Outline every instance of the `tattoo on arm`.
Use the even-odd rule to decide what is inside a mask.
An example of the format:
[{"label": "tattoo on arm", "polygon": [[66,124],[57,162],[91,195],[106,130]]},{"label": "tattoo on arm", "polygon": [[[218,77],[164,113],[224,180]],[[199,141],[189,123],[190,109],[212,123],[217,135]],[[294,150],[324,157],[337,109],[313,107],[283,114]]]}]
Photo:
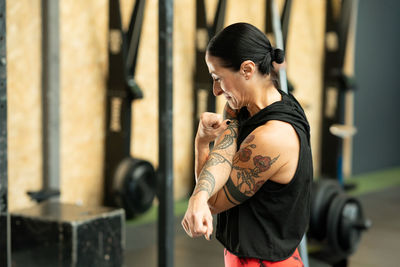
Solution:
[{"label": "tattoo on arm", "polygon": [[202,191],[206,191],[210,197],[215,187],[215,178],[213,175],[213,174],[206,170],[205,170],[201,172],[198,183],[197,182],[196,187],[194,191],[193,196],[197,194]]},{"label": "tattoo on arm", "polygon": [[236,205],[240,204],[235,202],[230,198],[230,197],[228,193],[226,187],[228,186],[224,185],[223,188],[223,190],[228,201],[232,203],[232,204],[236,206]]},{"label": "tattoo on arm", "polygon": [[230,133],[225,135],[221,141],[214,147],[214,150],[221,149],[225,149],[232,145],[236,140],[238,135],[237,136],[238,126],[238,121],[236,120],[232,120],[231,124],[228,127],[228,131],[229,129]]},{"label": "tattoo on arm", "polygon": [[232,180],[233,179],[228,179],[228,180],[225,186],[230,194],[237,202],[241,203],[247,200],[247,199],[251,197],[245,194],[241,192],[239,188],[235,186]]},{"label": "tattoo on arm", "polygon": [[[248,145],[241,148],[235,156],[234,161],[233,169],[237,170],[236,171],[236,183],[234,183],[231,176],[226,184],[226,188],[230,195],[237,201],[241,203],[243,202],[256,193],[259,189],[264,183],[266,179],[260,179],[260,174],[269,170],[273,163],[277,161],[280,155],[279,155],[272,159],[268,156],[257,155],[253,157],[253,168],[247,168],[241,167],[238,163],[242,162],[246,162],[250,161],[252,154],[252,149],[256,148],[256,144],[250,144],[250,142],[255,138],[250,136],[243,142],[248,144]],[[231,202],[233,201],[227,199]]]},{"label": "tattoo on arm", "polygon": [[219,164],[225,163],[226,162],[231,168],[232,166],[232,165],[230,161],[220,154],[219,153],[212,151],[214,152],[211,152],[204,167],[204,169],[207,169],[208,167],[215,166]]},{"label": "tattoo on arm", "polygon": [[238,123],[236,120],[232,120],[231,124],[228,127],[229,133],[225,135],[223,139],[214,147],[209,156],[198,178],[198,181],[194,190],[193,196],[197,194],[202,191],[206,191],[210,198],[214,192],[216,181],[215,183],[215,178],[213,174],[209,168],[217,165],[226,163],[229,167],[229,173],[232,168],[232,160],[224,157],[218,150],[223,150],[233,145],[236,140],[237,136],[237,131]]}]

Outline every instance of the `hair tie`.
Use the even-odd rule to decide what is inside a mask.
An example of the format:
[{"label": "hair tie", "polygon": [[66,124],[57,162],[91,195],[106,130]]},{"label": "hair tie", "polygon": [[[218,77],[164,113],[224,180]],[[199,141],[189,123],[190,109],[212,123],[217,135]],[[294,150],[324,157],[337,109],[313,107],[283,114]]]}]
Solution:
[{"label": "hair tie", "polygon": [[271,61],[275,61],[275,50],[272,46],[270,51],[271,55]]}]

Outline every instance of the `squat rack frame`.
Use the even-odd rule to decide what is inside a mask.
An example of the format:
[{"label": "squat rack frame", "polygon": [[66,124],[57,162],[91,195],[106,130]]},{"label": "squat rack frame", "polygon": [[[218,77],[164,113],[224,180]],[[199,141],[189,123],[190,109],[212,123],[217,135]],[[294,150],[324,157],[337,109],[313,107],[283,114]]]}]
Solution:
[{"label": "squat rack frame", "polygon": [[8,179],[7,146],[7,83],[6,38],[6,0],[0,0],[0,265],[2,266],[11,267],[11,251],[10,216],[8,210]]}]

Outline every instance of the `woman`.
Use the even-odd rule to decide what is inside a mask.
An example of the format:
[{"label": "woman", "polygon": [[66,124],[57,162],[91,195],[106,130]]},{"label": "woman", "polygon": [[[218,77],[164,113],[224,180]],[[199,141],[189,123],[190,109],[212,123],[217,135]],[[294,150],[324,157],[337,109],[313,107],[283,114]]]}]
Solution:
[{"label": "woman", "polygon": [[[205,59],[210,73],[213,79],[213,92],[215,96],[224,96],[227,101],[224,112],[224,118],[215,113],[204,113],[201,118],[195,141],[195,161],[196,185],[182,223],[187,234],[192,237],[204,236],[210,240],[213,229],[212,214],[218,214],[217,221],[216,238],[225,246],[225,266],[302,266],[297,248],[305,232],[309,220],[310,206],[310,195],[313,170],[310,143],[309,125],[303,110],[293,96],[280,90],[276,71],[274,67],[284,62],[283,50],[273,48],[265,35],[252,25],[245,23],[237,23],[227,27],[212,39],[208,45]],[[215,140],[213,149],[209,151],[209,144]]]}]

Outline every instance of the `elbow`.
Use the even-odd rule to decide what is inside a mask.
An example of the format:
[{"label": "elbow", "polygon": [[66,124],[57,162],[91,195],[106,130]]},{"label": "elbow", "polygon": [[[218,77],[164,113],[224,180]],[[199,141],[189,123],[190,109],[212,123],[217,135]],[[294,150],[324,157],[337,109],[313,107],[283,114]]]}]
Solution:
[{"label": "elbow", "polygon": [[214,215],[219,213],[219,211],[218,213],[216,205],[217,201],[218,193],[217,193],[208,200],[208,205],[213,216]]},{"label": "elbow", "polygon": [[220,213],[219,209],[214,205],[215,203],[213,205],[209,203],[208,204],[209,208],[212,215],[216,215],[216,214]]}]

